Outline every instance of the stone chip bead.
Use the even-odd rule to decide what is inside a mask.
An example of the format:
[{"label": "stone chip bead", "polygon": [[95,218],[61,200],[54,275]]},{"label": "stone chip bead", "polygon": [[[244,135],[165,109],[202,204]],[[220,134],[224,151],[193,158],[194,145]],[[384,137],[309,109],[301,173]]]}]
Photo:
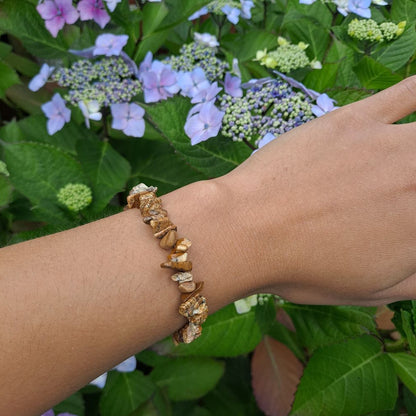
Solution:
[{"label": "stone chip bead", "polygon": [[202,324],[206,319],[208,315],[208,308],[205,297],[199,294],[192,297],[186,301],[181,304],[179,308],[179,313],[185,317],[191,322],[198,324]]},{"label": "stone chip bead", "polygon": [[167,261],[169,262],[162,263],[161,266],[163,268],[169,268],[174,269],[180,271],[187,272],[192,270],[192,263],[191,261],[177,262]]},{"label": "stone chip bead", "polygon": [[201,282],[196,282],[196,287],[193,292],[187,293],[182,293],[181,296],[181,302],[185,302],[189,300],[190,298],[195,296],[199,294],[202,290],[203,289],[204,281],[199,281]]},{"label": "stone chip bead", "polygon": [[176,273],[173,275],[171,277],[172,280],[178,282],[179,284],[185,282],[189,282],[193,280],[193,275],[189,272],[178,272],[180,273]]},{"label": "stone chip bead", "polygon": [[196,339],[201,335],[202,329],[201,325],[190,322],[186,324],[180,329],[173,334],[173,339],[175,344],[177,345],[180,343],[184,343],[188,344]]},{"label": "stone chip bead", "polygon": [[187,261],[188,253],[184,252],[172,252],[172,253],[168,255],[168,261],[175,262],[182,262]]},{"label": "stone chip bead", "polygon": [[167,250],[172,248],[175,244],[177,238],[177,234],[175,230],[171,230],[161,239],[160,243],[160,247]]},{"label": "stone chip bead", "polygon": [[183,282],[178,285],[178,288],[181,293],[192,293],[196,288],[196,283],[193,281],[189,281],[187,282]]},{"label": "stone chip bead", "polygon": [[177,240],[175,246],[174,245],[174,250],[177,251],[185,252],[190,248],[192,244],[190,240],[186,238],[182,238]]}]

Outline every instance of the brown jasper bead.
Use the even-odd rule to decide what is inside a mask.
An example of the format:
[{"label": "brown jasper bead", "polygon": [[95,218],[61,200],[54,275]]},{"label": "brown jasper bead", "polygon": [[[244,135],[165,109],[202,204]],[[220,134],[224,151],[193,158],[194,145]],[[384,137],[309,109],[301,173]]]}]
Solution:
[{"label": "brown jasper bead", "polygon": [[177,234],[175,230],[171,230],[161,239],[160,243],[160,247],[164,249],[170,249],[174,246],[177,236]]},{"label": "brown jasper bead", "polygon": [[174,247],[175,252],[176,251],[185,252],[190,248],[192,244],[190,240],[186,238],[180,238],[182,239],[178,239]]},{"label": "brown jasper bead", "polygon": [[147,224],[149,224],[151,220],[160,220],[164,218],[167,218],[167,213],[165,209],[155,210],[151,209],[148,213],[149,215],[143,218],[143,222]]},{"label": "brown jasper bead", "polygon": [[173,275],[171,277],[172,280],[178,282],[179,284],[184,282],[188,282],[192,281],[193,277],[191,273],[189,272],[178,272],[180,273],[176,273]]},{"label": "brown jasper bead", "polygon": [[157,233],[171,225],[173,225],[172,224],[168,217],[163,217],[159,219],[153,219],[150,221],[150,225],[152,228],[154,233]]},{"label": "brown jasper bead", "polygon": [[190,322],[186,324],[180,329],[173,334],[173,339],[176,346],[180,343],[190,343],[201,335],[202,329],[201,325],[195,324]]},{"label": "brown jasper bead", "polygon": [[187,261],[188,253],[180,252],[176,252],[178,253],[172,253],[168,255],[168,261],[175,262],[182,262]]},{"label": "brown jasper bead", "polygon": [[132,195],[128,195],[127,198],[127,206],[129,209],[134,208],[139,208],[140,204],[140,194],[134,194]]},{"label": "brown jasper bead", "polygon": [[193,292],[189,293],[182,293],[181,296],[181,302],[185,302],[191,298],[198,295],[202,290],[204,285],[204,281],[199,281],[201,282],[194,282],[196,283],[196,287]]},{"label": "brown jasper bead", "polygon": [[194,281],[191,281],[187,282],[183,282],[178,285],[179,291],[182,293],[190,293],[194,291],[196,287],[196,283]]},{"label": "brown jasper bead", "polygon": [[169,262],[162,263],[161,266],[163,268],[169,268],[184,272],[191,271],[192,269],[192,261],[176,262],[169,261]]},{"label": "brown jasper bead", "polygon": [[[201,315],[205,316],[205,321],[208,311],[208,306],[207,308],[206,298],[199,294],[192,297],[186,301],[181,304],[179,308],[179,313],[190,320],[197,315]],[[198,318],[194,318],[192,322],[195,322],[195,319],[198,320]]]},{"label": "brown jasper bead", "polygon": [[158,238],[159,239],[163,238],[169,231],[173,230],[177,230],[177,226],[173,224],[172,224],[158,232],[154,233],[154,237]]}]

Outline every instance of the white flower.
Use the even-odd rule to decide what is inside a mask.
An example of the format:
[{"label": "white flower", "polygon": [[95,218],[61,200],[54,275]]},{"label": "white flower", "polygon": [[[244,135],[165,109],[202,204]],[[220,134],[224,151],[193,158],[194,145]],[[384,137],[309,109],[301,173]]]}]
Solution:
[{"label": "white flower", "polygon": [[251,307],[257,305],[257,294],[255,294],[248,297],[239,300],[234,302],[234,303],[237,313],[241,314],[246,313],[250,311]]},{"label": "white flower", "polygon": [[94,100],[93,100],[88,102],[80,101],[79,103],[79,107],[83,115],[84,115],[85,121],[87,128],[90,128],[90,124],[89,119],[97,121],[101,120],[102,116],[102,112],[99,112],[100,108],[98,101]]},{"label": "white flower", "polygon": [[219,44],[215,36],[208,33],[196,33],[198,32],[194,33],[194,37],[195,41],[203,45],[210,47],[214,47],[219,46]]}]

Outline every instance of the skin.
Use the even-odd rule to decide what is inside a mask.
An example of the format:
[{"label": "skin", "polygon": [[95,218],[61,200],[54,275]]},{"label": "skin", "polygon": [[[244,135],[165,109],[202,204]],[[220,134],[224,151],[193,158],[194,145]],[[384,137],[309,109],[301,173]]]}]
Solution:
[{"label": "skin", "polygon": [[[416,145],[414,125],[391,125],[416,109],[416,78],[411,77],[397,85],[367,99],[340,109],[293,130],[261,149],[229,174],[217,179],[195,183],[163,196],[162,201],[172,220],[178,225],[179,235],[188,237],[193,243],[190,253],[195,281],[205,280],[203,293],[207,298],[211,313],[237,299],[255,293],[272,292],[296,303],[375,305],[416,297]],[[165,259],[167,252],[158,247],[149,227],[143,224],[138,210],[130,210],[74,229],[0,249],[0,292],[3,300],[0,304],[0,398],[0,413],[21,416],[39,415],[110,368],[173,332],[186,322],[178,315],[179,295],[176,286],[169,278],[171,272],[158,266]]]}]

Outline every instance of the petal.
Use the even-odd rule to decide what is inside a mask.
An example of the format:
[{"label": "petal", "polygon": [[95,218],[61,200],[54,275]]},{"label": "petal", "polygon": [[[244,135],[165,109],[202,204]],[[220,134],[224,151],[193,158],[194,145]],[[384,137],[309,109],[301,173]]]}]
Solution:
[{"label": "petal", "polygon": [[105,384],[106,384],[107,374],[106,372],[90,382],[89,384],[92,384],[100,388],[104,388]]},{"label": "petal", "polygon": [[141,137],[144,135],[145,127],[145,123],[143,119],[137,120],[132,119],[128,121],[127,126],[123,131],[127,136],[136,137]]},{"label": "petal", "polygon": [[326,114],[319,106],[315,105],[313,105],[311,109],[312,113],[317,117],[320,117]]},{"label": "petal", "polygon": [[144,94],[144,99],[145,103],[157,102],[161,100],[162,97],[157,88],[150,89],[146,88],[143,90]]},{"label": "petal", "polygon": [[135,356],[133,355],[125,360],[113,368],[120,372],[131,372],[135,370],[137,365],[137,362]]},{"label": "petal", "polygon": [[186,122],[184,127],[185,131],[186,134],[192,139],[197,136],[203,131],[204,125],[203,121],[200,118],[200,117],[199,113],[190,117]]},{"label": "petal", "polygon": [[52,135],[63,128],[65,121],[63,117],[58,115],[56,115],[48,119],[47,124],[47,130],[49,135]]},{"label": "petal", "polygon": [[316,101],[317,105],[325,112],[330,112],[333,108],[334,107],[333,100],[328,95],[324,93],[319,96]]},{"label": "petal", "polygon": [[89,20],[93,19],[93,7],[91,4],[90,0],[81,0],[78,4],[77,9],[80,14],[80,18],[82,21]]},{"label": "petal", "polygon": [[57,10],[56,4],[54,2],[50,0],[46,0],[46,1],[42,3],[37,5],[36,9],[43,19],[47,20],[51,19],[56,16]]},{"label": "petal", "polygon": [[171,70],[166,68],[162,70],[160,77],[160,85],[168,87],[171,86],[177,82],[175,73]]},{"label": "petal", "polygon": [[52,19],[48,20],[45,21],[45,25],[46,27],[53,37],[56,37],[59,31],[60,30],[64,27],[65,21],[63,17],[61,16],[57,16]]},{"label": "petal", "polygon": [[95,13],[93,18],[96,23],[103,29],[110,20],[111,19],[105,9],[96,9]]},{"label": "petal", "polygon": [[32,79],[28,85],[28,88],[32,91],[37,91],[42,87],[44,86],[46,81],[45,80],[44,78],[40,73],[33,78]]},{"label": "petal", "polygon": [[250,311],[251,307],[245,298],[244,298],[234,302],[234,304],[236,311],[238,314],[242,314],[246,313]]},{"label": "petal", "polygon": [[272,141],[277,137],[271,133],[266,133],[261,139],[258,143],[258,148],[261,148],[267,144]]},{"label": "petal", "polygon": [[121,119],[126,118],[129,112],[129,104],[127,103],[121,103],[117,104],[112,104],[110,108],[111,108],[111,113],[113,118],[117,119]]},{"label": "petal", "polygon": [[157,76],[154,72],[150,71],[146,71],[148,72],[144,72],[141,74],[141,78],[143,83],[143,88],[146,89],[152,89],[157,87]]},{"label": "petal", "polygon": [[142,107],[137,104],[133,103],[132,102],[129,106],[129,111],[130,117],[136,120],[142,119],[145,113],[145,111]]},{"label": "petal", "polygon": [[49,410],[40,416],[55,416],[54,410],[52,409]]}]

